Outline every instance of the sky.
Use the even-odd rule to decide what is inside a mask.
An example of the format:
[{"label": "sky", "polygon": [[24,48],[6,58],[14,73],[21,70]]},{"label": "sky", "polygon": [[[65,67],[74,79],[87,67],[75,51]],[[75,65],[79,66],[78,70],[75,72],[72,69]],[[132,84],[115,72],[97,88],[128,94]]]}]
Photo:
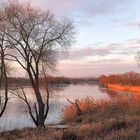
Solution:
[{"label": "sky", "polygon": [[74,21],[75,26],[77,34],[76,35],[76,43],[69,50],[68,55],[64,55],[63,58],[60,58],[55,75],[63,76],[80,77],[95,77],[104,74],[121,73],[131,71],[139,72],[140,68],[138,67],[135,59],[136,53],[140,48],[140,0],[20,0],[23,1],[30,1],[33,5],[38,7],[43,10],[48,10],[48,9],[52,11],[56,17],[61,18],[67,17]]}]

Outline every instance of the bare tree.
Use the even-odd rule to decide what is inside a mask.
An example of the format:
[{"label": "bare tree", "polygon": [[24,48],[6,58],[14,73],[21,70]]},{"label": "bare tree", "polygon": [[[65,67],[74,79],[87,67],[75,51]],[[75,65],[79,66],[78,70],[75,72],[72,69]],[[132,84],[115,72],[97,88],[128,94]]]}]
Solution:
[{"label": "bare tree", "polygon": [[[5,54],[6,58],[16,62],[26,71],[29,77],[36,99],[35,107],[34,107],[34,111],[31,109],[30,108],[30,104],[28,104],[27,100],[25,101],[28,107],[29,113],[33,121],[37,127],[44,126],[45,119],[46,119],[49,107],[49,92],[47,98],[44,103],[40,89],[39,77],[40,79],[40,72],[42,68],[42,64],[47,67],[51,69],[55,67],[56,61],[56,57],[60,50],[62,51],[68,47],[73,43],[75,34],[74,29],[73,23],[68,19],[64,19],[60,21],[56,20],[54,16],[48,11],[44,12],[31,6],[30,4],[26,5],[21,4],[17,2],[11,2],[4,5],[5,20],[5,24],[3,25],[3,29],[0,30],[6,34],[6,42],[9,47],[9,53]],[[24,98],[26,100],[26,94],[23,90]],[[36,111],[36,116],[33,112]]]},{"label": "bare tree", "polygon": [[[0,118],[1,118],[5,111],[8,101],[8,84],[7,69],[5,59],[5,54],[7,47],[5,45],[6,41],[5,43],[5,33],[0,32]],[[4,16],[2,12],[0,12],[0,23],[4,23],[3,22],[3,16]],[[0,24],[0,28],[2,28],[1,24]]]}]

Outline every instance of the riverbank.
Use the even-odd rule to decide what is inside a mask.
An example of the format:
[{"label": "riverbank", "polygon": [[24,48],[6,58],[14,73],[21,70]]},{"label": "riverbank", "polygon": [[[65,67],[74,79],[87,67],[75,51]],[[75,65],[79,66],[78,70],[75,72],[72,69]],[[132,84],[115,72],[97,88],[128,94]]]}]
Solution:
[{"label": "riverbank", "polygon": [[1,133],[0,136],[0,140],[31,140],[29,139],[36,140],[90,140],[131,140],[138,140],[140,137],[140,99],[138,98],[132,99],[124,97],[120,98],[117,98],[113,100],[94,100],[93,98],[89,97],[85,98],[78,101],[78,104],[81,110],[81,114],[79,115],[78,115],[74,106],[73,105],[69,105],[64,111],[62,124],[67,126],[69,127],[60,128],[48,127],[40,129],[34,128],[28,128],[20,130],[15,130]]},{"label": "riverbank", "polygon": [[132,93],[137,96],[140,96],[140,86],[132,86],[124,85],[124,86],[116,84],[107,84],[107,88],[110,90],[123,91],[131,92]]}]

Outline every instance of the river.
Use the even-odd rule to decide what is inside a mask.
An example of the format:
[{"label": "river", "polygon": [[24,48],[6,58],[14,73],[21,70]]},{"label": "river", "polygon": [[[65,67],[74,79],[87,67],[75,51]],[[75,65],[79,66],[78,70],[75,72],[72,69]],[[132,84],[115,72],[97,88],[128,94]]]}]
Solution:
[{"label": "river", "polygon": [[[55,124],[60,122],[62,118],[62,113],[64,108],[69,104],[67,101],[67,99],[73,101],[76,99],[80,99],[88,96],[92,97],[96,99],[102,99],[113,98],[117,95],[111,92],[108,92],[108,90],[101,88],[98,85],[94,84],[84,84],[80,85],[78,84],[74,85],[70,84],[72,85],[55,86],[51,92],[50,101],[50,109],[46,120],[46,124]],[[3,131],[15,129],[20,129],[26,127],[35,127],[35,126],[30,117],[26,111],[25,105],[23,101],[22,102],[19,98],[11,96],[10,94],[10,99],[7,107],[5,113],[0,120],[0,131]],[[30,102],[33,103],[35,100],[31,87],[24,87],[24,89]],[[20,92],[20,89],[13,89],[14,92]],[[45,97],[45,92],[42,88],[42,92],[44,95],[44,99]]]}]

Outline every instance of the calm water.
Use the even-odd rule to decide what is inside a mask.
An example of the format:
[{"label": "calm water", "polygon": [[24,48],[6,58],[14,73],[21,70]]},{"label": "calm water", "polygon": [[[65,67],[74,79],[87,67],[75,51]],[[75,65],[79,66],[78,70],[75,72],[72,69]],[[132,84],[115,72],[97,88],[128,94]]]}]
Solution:
[{"label": "calm water", "polygon": [[[75,85],[63,86],[55,87],[52,93],[51,92],[50,103],[50,108],[49,113],[46,120],[46,124],[52,124],[60,122],[62,117],[62,112],[65,107],[69,104],[66,100],[68,99],[72,101],[82,98],[89,96],[93,97],[96,99],[100,99],[113,98],[114,96],[114,94],[112,93],[108,93],[107,90],[103,89],[100,89],[98,85],[91,85],[85,84],[83,85]],[[0,120],[0,131],[9,130],[17,128],[30,127],[35,127],[34,124],[28,115],[25,110],[25,104],[19,99],[11,96],[8,106],[5,113],[1,119]],[[34,103],[35,100],[32,89],[30,87],[26,87],[25,90],[27,93],[28,98],[30,102]],[[46,93],[45,92],[42,88],[42,93]],[[15,91],[19,92],[21,91],[17,90]],[[45,94],[44,97],[45,99]]]}]

